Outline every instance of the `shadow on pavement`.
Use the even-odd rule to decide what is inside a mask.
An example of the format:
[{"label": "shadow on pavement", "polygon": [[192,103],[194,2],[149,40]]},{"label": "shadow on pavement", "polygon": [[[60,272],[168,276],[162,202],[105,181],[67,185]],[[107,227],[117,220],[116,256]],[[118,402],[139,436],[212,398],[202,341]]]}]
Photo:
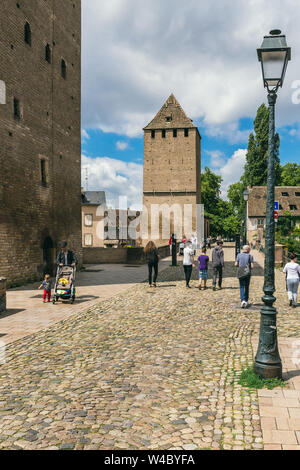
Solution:
[{"label": "shadow on pavement", "polygon": [[2,319],[10,316],[15,315],[24,311],[26,310],[24,309],[9,309],[5,311],[6,312],[0,315],[0,319]]},{"label": "shadow on pavement", "polygon": [[291,379],[295,377],[299,377],[300,375],[300,370],[291,370],[293,371],[289,371],[282,374],[283,375],[283,379],[286,380],[287,380]]}]

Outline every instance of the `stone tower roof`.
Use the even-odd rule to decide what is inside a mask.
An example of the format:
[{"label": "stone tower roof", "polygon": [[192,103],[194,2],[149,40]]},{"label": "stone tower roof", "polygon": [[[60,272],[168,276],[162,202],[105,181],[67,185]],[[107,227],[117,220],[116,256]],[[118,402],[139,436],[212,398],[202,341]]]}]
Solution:
[{"label": "stone tower roof", "polygon": [[171,94],[167,101],[162,107],[155,117],[144,129],[145,130],[175,129],[176,128],[182,129],[187,128],[198,128],[193,123],[193,121],[189,118],[187,116],[179,103],[173,94]]}]

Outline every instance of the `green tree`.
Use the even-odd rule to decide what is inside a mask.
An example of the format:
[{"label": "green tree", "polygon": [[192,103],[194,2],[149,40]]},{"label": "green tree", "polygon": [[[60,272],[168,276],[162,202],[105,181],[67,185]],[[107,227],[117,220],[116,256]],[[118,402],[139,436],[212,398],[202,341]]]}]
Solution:
[{"label": "green tree", "polygon": [[230,238],[240,231],[240,224],[237,216],[235,213],[232,203],[221,199],[221,190],[222,178],[214,173],[207,167],[206,168],[202,175],[202,202],[205,206],[205,215],[210,221],[210,231],[212,236],[220,236]]},{"label": "green tree", "polygon": [[233,208],[234,213],[236,216],[238,221],[240,222],[243,220],[245,211],[245,204],[243,196],[243,193],[245,189],[245,184],[241,181],[238,182],[233,184],[229,187],[228,192],[228,198]]},{"label": "green tree", "polygon": [[290,162],[285,164],[285,165],[281,167],[281,186],[299,186],[300,184],[300,165],[296,163],[290,163]]},{"label": "green tree", "polygon": [[[268,149],[269,127],[269,108],[262,104],[258,109],[256,117],[254,121],[254,133],[250,134],[248,145],[248,151],[246,157],[245,173],[243,174],[242,180],[245,186],[263,186],[267,184],[268,164]],[[279,154],[280,140],[278,133],[275,136],[275,163],[276,185],[279,185],[281,180],[281,175]]]},{"label": "green tree", "polygon": [[222,180],[221,176],[215,174],[206,166],[202,176],[202,183],[201,181],[202,189],[202,202],[205,206],[205,212],[212,214],[217,214],[217,207],[221,192],[221,188]]}]

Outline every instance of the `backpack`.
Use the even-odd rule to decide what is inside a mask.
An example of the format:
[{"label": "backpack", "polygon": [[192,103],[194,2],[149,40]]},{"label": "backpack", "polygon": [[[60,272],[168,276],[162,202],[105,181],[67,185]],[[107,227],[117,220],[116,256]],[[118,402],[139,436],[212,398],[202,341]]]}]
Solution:
[{"label": "backpack", "polygon": [[250,256],[248,253],[248,263],[247,265],[238,267],[237,274],[237,278],[240,280],[242,280],[246,278],[251,275],[250,262]]}]

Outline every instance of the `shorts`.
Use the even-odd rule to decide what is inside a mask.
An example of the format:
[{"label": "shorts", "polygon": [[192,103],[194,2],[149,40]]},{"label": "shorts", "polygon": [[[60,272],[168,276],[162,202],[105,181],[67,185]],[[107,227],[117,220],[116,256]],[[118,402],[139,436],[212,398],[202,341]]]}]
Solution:
[{"label": "shorts", "polygon": [[199,279],[208,280],[208,270],[199,270]]}]

